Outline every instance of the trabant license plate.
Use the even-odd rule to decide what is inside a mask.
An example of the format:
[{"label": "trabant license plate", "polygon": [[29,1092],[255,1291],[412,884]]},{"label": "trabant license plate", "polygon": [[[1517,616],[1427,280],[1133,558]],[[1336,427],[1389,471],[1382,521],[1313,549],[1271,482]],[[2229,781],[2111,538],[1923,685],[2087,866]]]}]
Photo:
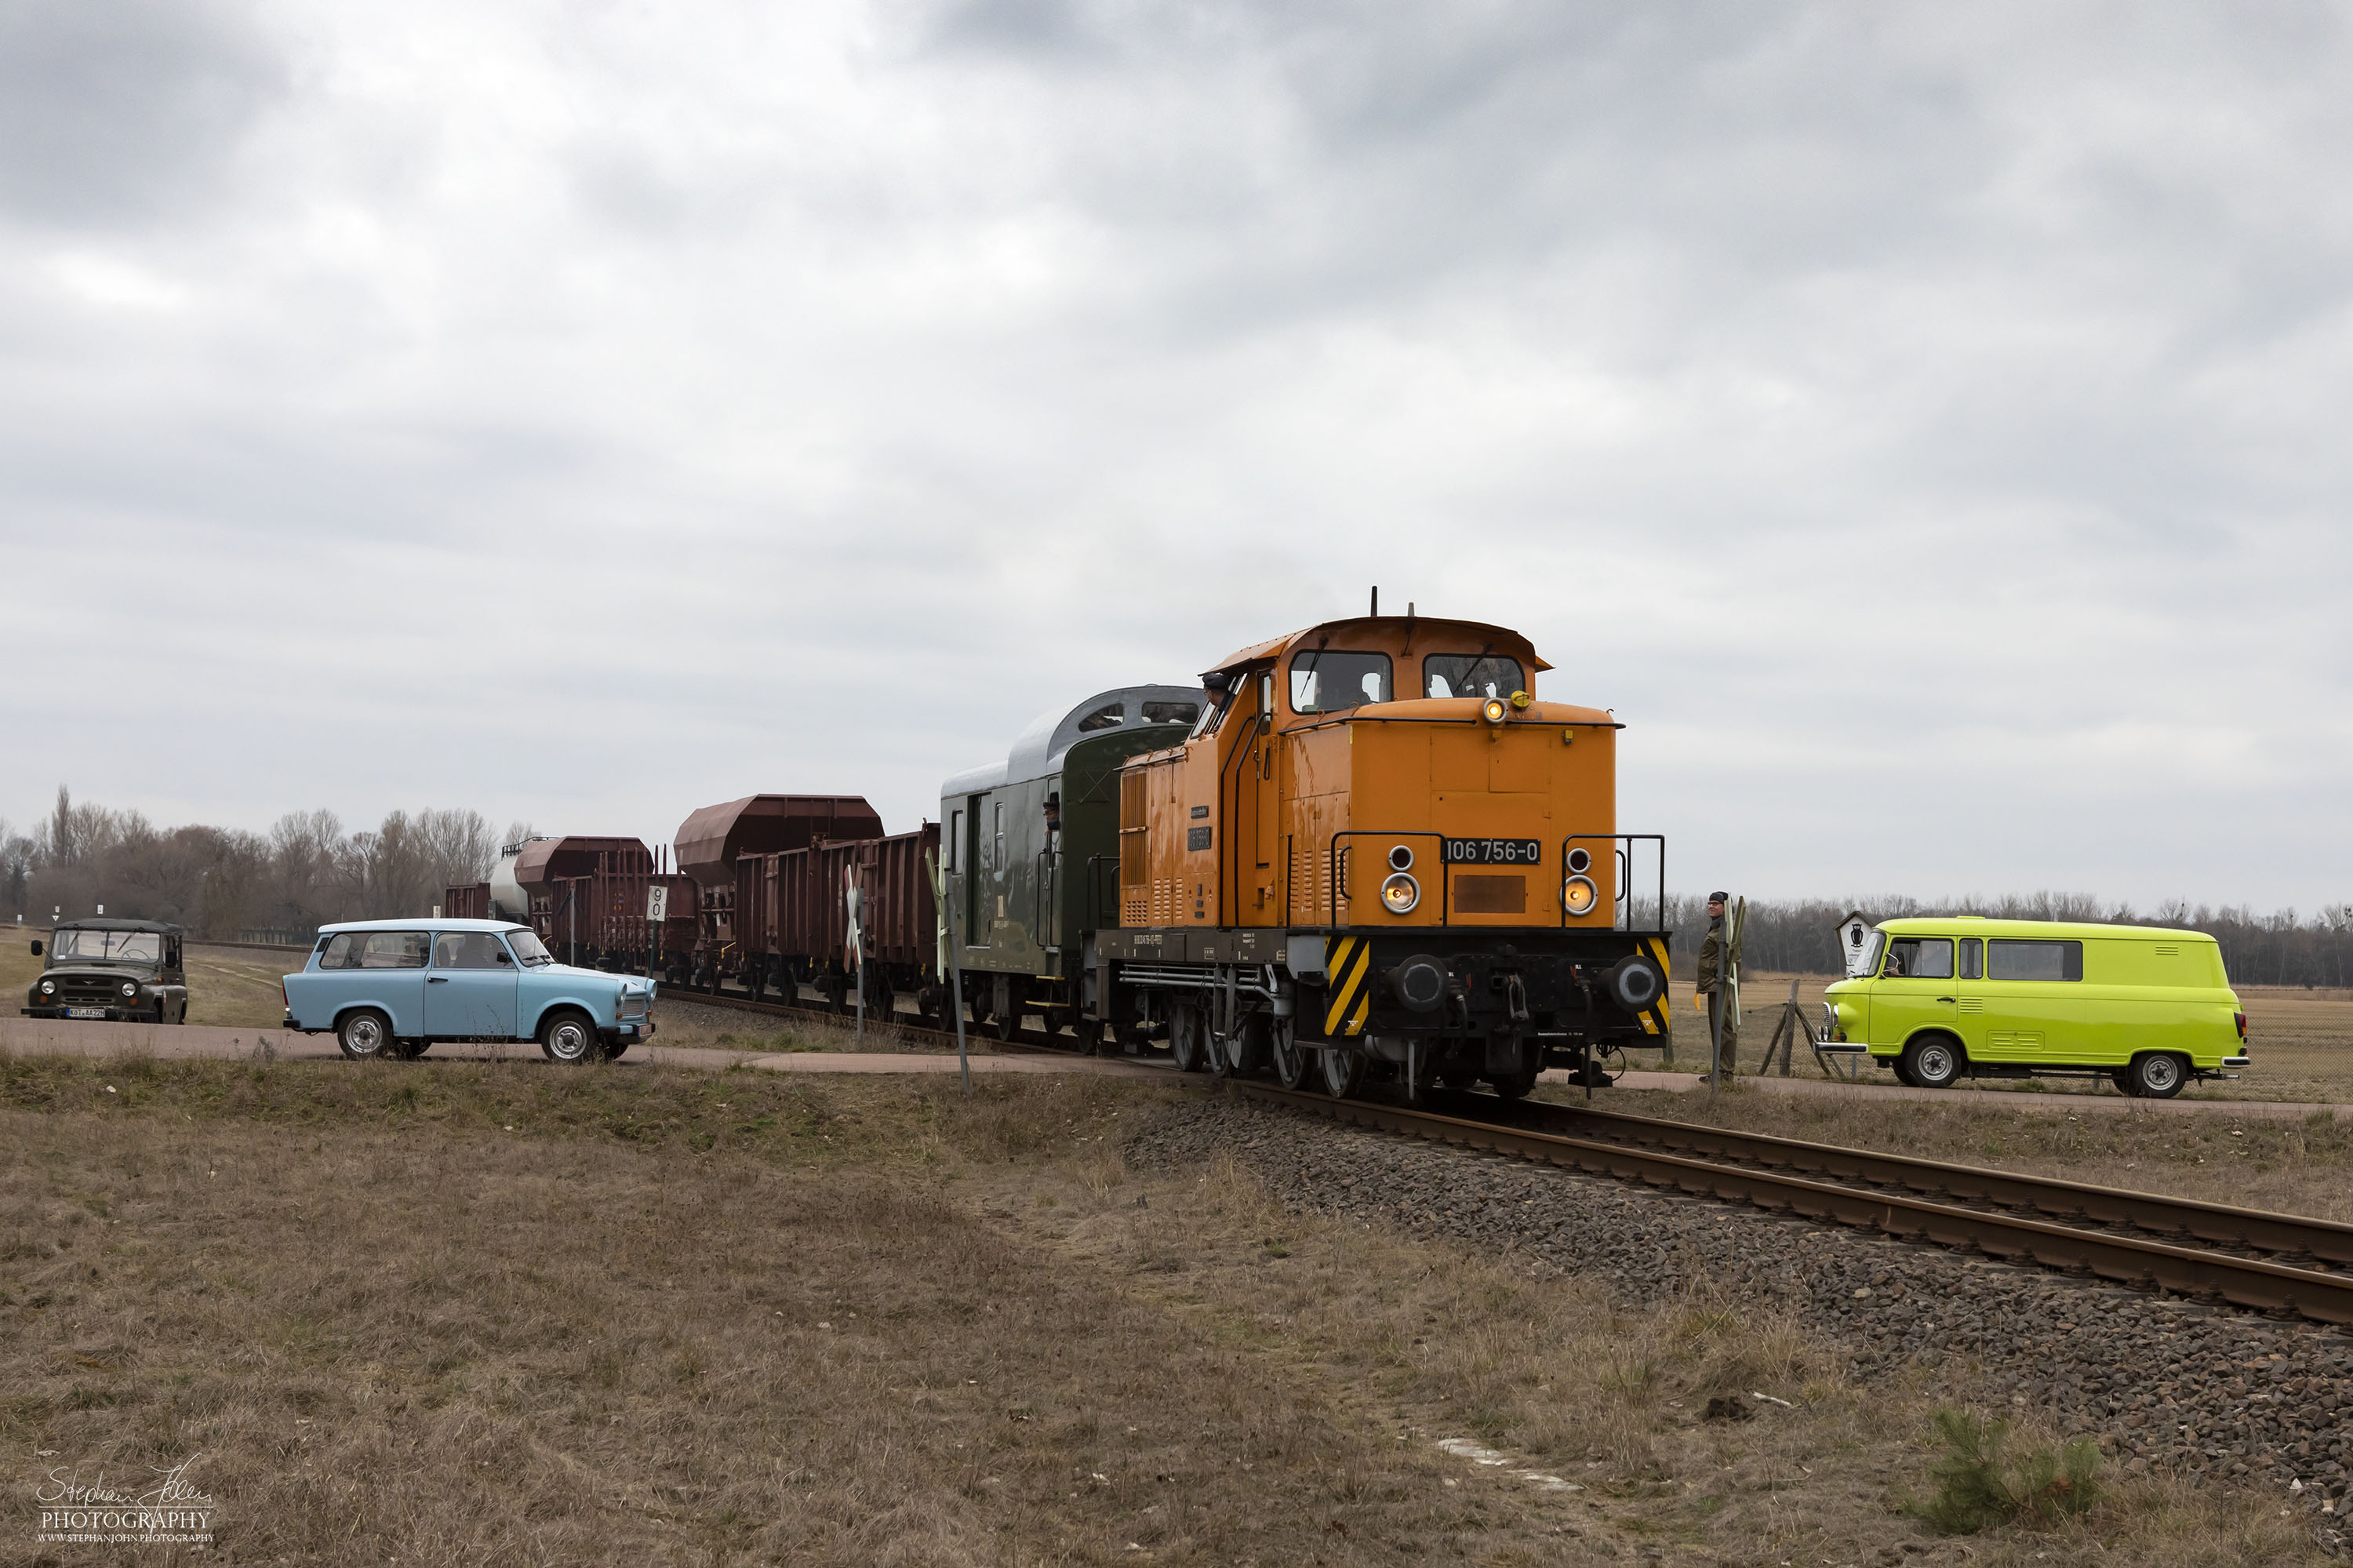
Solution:
[{"label": "trabant license plate", "polygon": [[1541,841],[1532,839],[1449,838],[1442,839],[1444,862],[1449,864],[1509,865],[1532,866],[1539,864],[1543,859]]},{"label": "trabant license plate", "polygon": [[66,1017],[76,1019],[104,1020],[106,1010],[102,1008],[70,1007],[63,1010]]}]

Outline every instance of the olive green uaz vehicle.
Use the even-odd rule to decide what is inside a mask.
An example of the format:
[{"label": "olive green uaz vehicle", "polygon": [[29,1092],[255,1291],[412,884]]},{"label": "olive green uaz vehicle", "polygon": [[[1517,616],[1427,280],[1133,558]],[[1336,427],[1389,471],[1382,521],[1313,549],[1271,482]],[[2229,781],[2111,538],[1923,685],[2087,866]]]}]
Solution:
[{"label": "olive green uaz vehicle", "polygon": [[[51,932],[45,971],[28,991],[24,1013],[30,1016],[181,1024],[186,1022],[188,995],[182,966],[183,927],[159,922],[99,918],[61,923]],[[44,944],[35,940],[30,948],[37,957],[44,954]]]}]

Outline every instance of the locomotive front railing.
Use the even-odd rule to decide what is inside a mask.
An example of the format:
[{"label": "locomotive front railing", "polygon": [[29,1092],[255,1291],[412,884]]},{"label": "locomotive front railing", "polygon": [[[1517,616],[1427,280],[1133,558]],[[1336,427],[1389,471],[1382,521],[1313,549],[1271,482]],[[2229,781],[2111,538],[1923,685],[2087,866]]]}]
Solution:
[{"label": "locomotive front railing", "polygon": [[[1661,834],[1570,834],[1561,842],[1558,877],[1564,889],[1570,876],[1583,874],[1573,864],[1573,853],[1582,845],[1589,858],[1595,856],[1598,846],[1606,846],[1614,868],[1611,889],[1613,930],[1658,934],[1663,931],[1664,896],[1664,836]],[[1637,845],[1654,845],[1655,892],[1646,906],[1633,896],[1633,882],[1641,857]],[[1565,898],[1561,901],[1559,924],[1566,927],[1571,920]],[[1646,913],[1650,917],[1648,925],[1640,923]]]}]

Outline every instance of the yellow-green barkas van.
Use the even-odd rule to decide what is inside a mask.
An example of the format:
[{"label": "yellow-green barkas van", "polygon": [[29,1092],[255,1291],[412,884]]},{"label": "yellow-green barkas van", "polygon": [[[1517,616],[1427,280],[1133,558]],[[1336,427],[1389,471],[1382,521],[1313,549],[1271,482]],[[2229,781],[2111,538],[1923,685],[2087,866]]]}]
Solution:
[{"label": "yellow-green barkas van", "polygon": [[1874,927],[1852,916],[1841,927],[1850,976],[1828,988],[1824,1043],[1864,1047],[1876,1063],[1914,1086],[1947,1087],[1962,1077],[2107,1076],[2130,1096],[2169,1098],[2191,1080],[2232,1076],[2247,1065],[2246,1022],[2214,938],[2200,932],[2150,927],[1952,916],[1889,919]]}]

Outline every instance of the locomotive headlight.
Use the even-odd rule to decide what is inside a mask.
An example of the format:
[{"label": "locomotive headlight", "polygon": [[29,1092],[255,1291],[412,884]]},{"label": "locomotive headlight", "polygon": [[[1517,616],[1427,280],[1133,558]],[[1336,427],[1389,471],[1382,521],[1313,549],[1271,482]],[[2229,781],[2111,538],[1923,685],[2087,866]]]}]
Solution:
[{"label": "locomotive headlight", "polygon": [[1413,910],[1419,905],[1419,890],[1416,879],[1402,871],[1388,876],[1382,885],[1381,898],[1385,907],[1392,914],[1402,916]]},{"label": "locomotive headlight", "polygon": [[1590,913],[1598,906],[1599,893],[1597,885],[1588,876],[1574,874],[1564,882],[1561,895],[1564,909],[1570,916],[1580,916]]},{"label": "locomotive headlight", "polygon": [[1482,704],[1482,715],[1491,726],[1500,726],[1505,721],[1510,710],[1509,705],[1504,698],[1490,697]]}]

